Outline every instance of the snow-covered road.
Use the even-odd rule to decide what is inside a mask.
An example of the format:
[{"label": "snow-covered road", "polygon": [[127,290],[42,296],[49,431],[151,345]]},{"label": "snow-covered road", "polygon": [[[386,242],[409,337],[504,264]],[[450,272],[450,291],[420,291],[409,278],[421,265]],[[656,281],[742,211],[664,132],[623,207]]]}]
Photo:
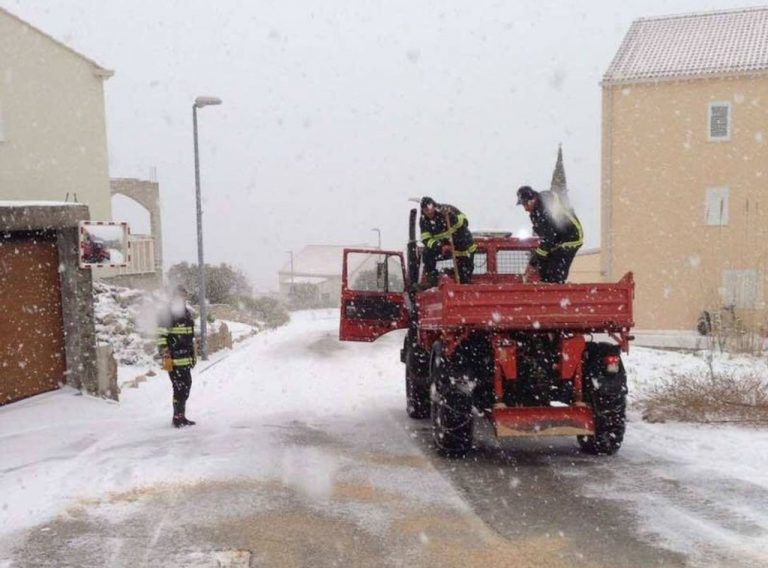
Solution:
[{"label": "snow-covered road", "polygon": [[[337,342],[337,311],[295,313],[289,326],[251,339],[225,358],[197,370],[187,413],[199,425],[179,431],[170,428],[170,387],[164,374],[123,393],[120,405],[83,397],[65,389],[0,408],[0,566],[247,566],[246,557],[253,566],[434,566],[534,566],[635,565],[768,566],[768,434],[764,431],[630,423],[625,446],[617,457],[597,459],[579,455],[573,440],[509,441],[499,447],[481,428],[479,449],[466,460],[454,463],[433,456],[426,423],[404,417],[403,370],[397,355],[403,336],[396,332],[370,345]],[[634,349],[627,366],[634,385],[641,387],[672,369],[699,364],[692,356]]]}]

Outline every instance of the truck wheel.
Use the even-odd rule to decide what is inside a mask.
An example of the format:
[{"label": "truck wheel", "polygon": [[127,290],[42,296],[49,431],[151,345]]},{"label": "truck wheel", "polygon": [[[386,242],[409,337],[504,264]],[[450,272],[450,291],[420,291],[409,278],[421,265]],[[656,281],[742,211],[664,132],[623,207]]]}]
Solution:
[{"label": "truck wheel", "polygon": [[463,456],[471,449],[472,443],[473,418],[472,413],[472,399],[471,394],[464,393],[451,379],[457,370],[449,361],[442,356],[442,346],[441,342],[436,342],[433,348],[430,369],[431,386],[430,390],[433,437],[438,453],[445,456]]},{"label": "truck wheel", "polygon": [[429,354],[418,344],[415,331],[410,329],[406,335],[404,342],[403,355],[402,359],[405,365],[406,407],[408,416],[415,419],[422,419],[430,416],[430,387],[429,364]]},{"label": "truck wheel", "polygon": [[600,343],[589,345],[585,367],[585,393],[593,405],[595,436],[578,436],[577,440],[583,452],[595,455],[611,455],[617,452],[621,446],[625,432],[626,412],[626,374],[623,364],[620,360],[618,373],[607,373],[602,362],[604,355],[618,353],[618,348],[610,344]]},{"label": "truck wheel", "polygon": [[407,413],[409,417],[416,419],[422,419],[430,417],[430,386],[428,372],[425,376],[420,373],[420,361],[427,360],[428,356],[424,350],[417,347],[413,348],[408,347],[406,352],[405,361],[405,375],[407,406]]}]

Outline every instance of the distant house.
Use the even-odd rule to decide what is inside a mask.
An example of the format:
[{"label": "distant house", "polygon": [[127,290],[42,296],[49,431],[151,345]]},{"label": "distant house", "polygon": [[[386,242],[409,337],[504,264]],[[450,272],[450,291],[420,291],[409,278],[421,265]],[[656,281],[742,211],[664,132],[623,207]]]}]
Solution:
[{"label": "distant house", "polygon": [[[299,288],[303,288],[304,294],[313,294],[313,304],[337,308],[340,304],[341,281],[342,275],[343,253],[344,248],[371,248],[364,245],[306,245],[299,253],[292,254],[292,258],[284,264],[278,274],[280,296],[289,301]],[[364,270],[374,270],[375,256],[356,255],[350,258],[349,275],[351,282]]]},{"label": "distant house", "polygon": [[718,311],[726,305],[751,318],[764,321],[768,223],[768,7],[636,20],[630,28],[602,81],[602,226],[601,265],[606,278],[614,281],[631,269],[636,278],[636,321],[640,328],[693,330],[702,310]]}]

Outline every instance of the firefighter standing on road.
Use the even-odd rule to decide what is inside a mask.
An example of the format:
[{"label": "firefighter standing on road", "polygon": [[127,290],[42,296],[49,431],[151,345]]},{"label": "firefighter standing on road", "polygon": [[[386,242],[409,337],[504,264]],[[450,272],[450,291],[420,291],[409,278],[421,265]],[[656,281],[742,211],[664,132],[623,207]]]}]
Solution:
[{"label": "firefighter standing on road", "polygon": [[450,259],[455,256],[460,283],[469,283],[474,269],[474,255],[476,248],[472,234],[468,227],[468,221],[465,215],[454,206],[446,204],[437,204],[431,197],[423,197],[420,202],[421,210],[420,225],[421,237],[424,247],[422,256],[427,285],[433,287],[437,285],[437,271],[436,264],[438,260]]},{"label": "firefighter standing on road", "polygon": [[583,243],[583,232],[582,225],[572,209],[561,198],[556,192],[550,191],[537,192],[529,186],[521,186],[517,192],[517,204],[522,205],[529,214],[533,227],[534,234],[540,238],[540,243],[533,253],[526,274],[527,280],[534,280],[538,277],[542,282],[557,283],[564,283],[568,276],[570,268],[576,253]]},{"label": "firefighter standing on road", "polygon": [[173,414],[172,425],[177,428],[191,426],[196,423],[185,417],[186,404],[191,388],[192,381],[191,370],[196,365],[196,359],[194,337],[194,319],[187,305],[188,291],[182,286],[178,286],[171,301],[160,315],[158,323],[158,345],[163,361],[163,367],[169,374],[173,390]]}]

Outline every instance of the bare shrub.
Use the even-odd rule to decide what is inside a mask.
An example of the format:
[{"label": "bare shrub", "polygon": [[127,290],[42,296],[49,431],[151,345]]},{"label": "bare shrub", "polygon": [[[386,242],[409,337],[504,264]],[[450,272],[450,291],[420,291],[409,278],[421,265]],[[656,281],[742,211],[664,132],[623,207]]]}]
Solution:
[{"label": "bare shrub", "polygon": [[766,329],[765,316],[761,313],[739,313],[732,307],[713,312],[704,311],[699,321],[699,332],[706,336],[706,347],[712,352],[748,354],[755,356],[761,355],[765,348]]},{"label": "bare shrub", "polygon": [[644,420],[651,422],[675,421],[701,423],[721,423],[768,424],[768,384],[761,375],[753,374],[713,373],[707,374],[676,374],[664,383],[655,387],[639,402]]},{"label": "bare shrub", "polygon": [[723,353],[740,354],[746,354],[756,356],[761,355],[764,349],[764,344],[765,340],[763,334],[755,330],[737,328],[735,329],[725,329],[713,334],[709,338],[708,346],[710,350],[718,350]]}]

